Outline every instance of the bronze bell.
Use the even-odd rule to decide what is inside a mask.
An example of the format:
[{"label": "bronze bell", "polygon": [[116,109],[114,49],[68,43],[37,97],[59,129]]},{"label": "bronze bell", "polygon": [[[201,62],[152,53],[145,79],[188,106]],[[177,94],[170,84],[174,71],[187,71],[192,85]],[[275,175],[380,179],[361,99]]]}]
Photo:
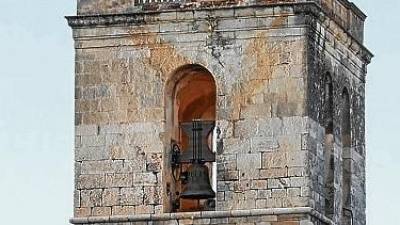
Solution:
[{"label": "bronze bell", "polygon": [[215,193],[212,189],[209,178],[208,167],[203,164],[198,163],[194,163],[189,167],[188,172],[188,182],[185,189],[181,194],[180,197],[186,199],[204,199],[213,198],[215,197]]}]

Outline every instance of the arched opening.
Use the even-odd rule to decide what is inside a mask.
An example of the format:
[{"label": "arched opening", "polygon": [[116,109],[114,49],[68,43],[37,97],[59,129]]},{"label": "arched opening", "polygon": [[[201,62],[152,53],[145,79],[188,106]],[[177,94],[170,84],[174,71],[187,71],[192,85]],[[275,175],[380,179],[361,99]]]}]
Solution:
[{"label": "arched opening", "polygon": [[[179,67],[173,74],[167,83],[166,96],[166,131],[168,138],[178,145],[182,152],[189,147],[189,139],[181,126],[185,123],[189,123],[195,120],[215,122],[216,118],[216,85],[213,76],[207,69],[200,65],[194,64]],[[187,173],[189,165],[182,165],[179,173],[174,173],[170,165],[166,165],[171,162],[164,162],[165,169],[164,173],[165,187],[167,191],[167,201],[164,205],[165,211],[193,211],[208,210],[208,199],[199,200],[178,198],[179,194],[185,189],[185,183],[179,181],[179,177],[186,171]],[[212,163],[205,163],[209,170],[210,178],[214,176],[212,168]],[[211,149],[212,141],[212,135],[208,135],[208,144]],[[171,159],[170,153],[168,148],[164,159]],[[175,202],[172,205],[168,202]]]},{"label": "arched opening", "polygon": [[351,116],[350,111],[351,107],[350,102],[350,96],[348,91],[346,88],[343,90],[342,97],[343,104],[342,111],[341,131],[342,147],[342,211],[343,209],[342,218],[342,225],[348,225],[352,224],[351,194]]},{"label": "arched opening", "polygon": [[334,185],[334,141],[333,126],[334,128],[333,119],[334,112],[333,91],[333,83],[330,74],[326,74],[325,80],[324,99],[324,120],[325,128],[324,159],[324,163],[325,185],[324,184],[325,192],[325,214],[330,218],[332,218],[334,214],[334,196],[335,192]]}]

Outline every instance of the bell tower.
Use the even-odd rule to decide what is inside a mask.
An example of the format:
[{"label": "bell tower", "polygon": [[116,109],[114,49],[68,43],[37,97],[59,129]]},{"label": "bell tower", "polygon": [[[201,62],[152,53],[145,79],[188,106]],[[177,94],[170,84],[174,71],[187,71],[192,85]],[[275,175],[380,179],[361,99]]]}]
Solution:
[{"label": "bell tower", "polygon": [[78,0],[78,15],[67,17],[75,42],[75,183],[73,224],[122,225],[162,224],[291,225],[366,225],[365,164],[365,83],[367,71],[372,55],[363,44],[365,14],[348,0],[266,0],[262,1],[216,0],[175,1],[147,0]]}]

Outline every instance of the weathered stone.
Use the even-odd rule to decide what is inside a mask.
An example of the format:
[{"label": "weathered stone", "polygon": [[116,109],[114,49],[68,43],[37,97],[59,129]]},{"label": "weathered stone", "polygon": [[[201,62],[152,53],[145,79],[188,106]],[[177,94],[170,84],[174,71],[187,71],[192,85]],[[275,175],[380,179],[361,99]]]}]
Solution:
[{"label": "weathered stone", "polygon": [[74,211],[74,216],[77,217],[83,217],[90,216],[91,214],[91,208],[86,207],[84,208],[75,208]]},{"label": "weathered stone", "polygon": [[238,155],[238,159],[237,165],[239,172],[239,176],[243,179],[250,179],[258,176],[258,172],[261,167],[261,154],[259,153],[255,153],[251,154],[242,154]]},{"label": "weathered stone", "polygon": [[288,173],[286,168],[267,168],[269,169],[263,169],[259,171],[260,178],[266,179],[264,178],[283,178],[288,176]]},{"label": "weathered stone", "polygon": [[133,182],[133,176],[130,174],[107,174],[105,177],[106,181],[106,185],[109,187],[128,187],[132,186]]},{"label": "weathered stone", "polygon": [[112,209],[112,214],[115,215],[133,215],[135,212],[135,207],[133,206],[113,206]]},{"label": "weathered stone", "polygon": [[139,205],[143,204],[144,199],[144,195],[143,188],[139,187],[135,187],[133,188],[121,188],[120,190],[119,201],[119,205]]},{"label": "weathered stone", "polygon": [[93,174],[89,175],[79,175],[77,179],[77,184],[78,182],[77,189],[83,190],[86,189],[100,188],[104,188],[107,187],[106,182],[105,176],[103,175],[96,175]]},{"label": "weathered stone", "polygon": [[81,193],[81,207],[91,207],[102,206],[102,190],[100,189],[94,189],[90,190],[82,190]]},{"label": "weathered stone", "polygon": [[92,215],[95,216],[110,216],[111,214],[111,207],[94,207],[92,210]]},{"label": "weathered stone", "polygon": [[85,147],[77,148],[75,151],[75,157],[77,161],[96,160],[104,160],[109,159],[109,152],[108,152],[106,147],[104,146],[99,146],[97,147]]},{"label": "weathered stone", "polygon": [[[350,218],[341,212],[343,207],[352,209],[354,224],[365,224],[365,69],[372,55],[362,45],[364,16],[356,7],[345,0],[319,1],[284,0],[276,4],[272,2],[230,2],[228,7],[224,7],[228,2],[161,2],[114,0],[78,0],[78,17],[69,17],[69,23],[73,27],[76,52],[75,115],[75,170],[74,215],[96,225],[103,216],[111,221],[114,214],[119,221],[128,216],[152,216],[149,221],[132,222],[124,221],[120,224],[179,224],[276,225],[322,224],[321,217],[305,213],[282,215],[252,215],[268,208],[283,208],[281,212],[297,207],[311,207],[331,219],[335,225]],[[188,150],[188,142],[179,125],[192,119],[217,120],[216,141],[209,138],[208,143],[216,153],[216,164],[206,162],[212,182],[217,178],[216,203],[200,200],[198,209],[208,210],[189,217],[184,214],[163,214],[172,211],[172,202],[185,188],[180,179],[173,178],[171,168],[171,141],[176,141],[183,152]],[[216,218],[201,217],[215,209],[224,211],[236,209],[231,216]],[[193,203],[180,202],[181,211],[192,211]],[[189,164],[181,167],[183,173],[188,170]],[[177,215],[184,217],[177,220],[171,218]],[[349,127],[342,125],[348,120]]]},{"label": "weathered stone", "polygon": [[104,190],[102,195],[103,205],[104,206],[114,206],[119,204],[119,196],[120,190],[117,188],[108,188]]}]

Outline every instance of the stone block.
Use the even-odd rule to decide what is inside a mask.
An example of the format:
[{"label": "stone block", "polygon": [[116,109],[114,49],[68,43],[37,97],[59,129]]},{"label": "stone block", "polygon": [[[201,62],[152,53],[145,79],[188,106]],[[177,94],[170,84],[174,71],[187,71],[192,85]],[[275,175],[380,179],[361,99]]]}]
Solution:
[{"label": "stone block", "polygon": [[155,186],[149,187],[144,187],[143,191],[144,193],[143,197],[143,201],[145,205],[156,205],[160,204],[161,200],[161,196],[160,187]]},{"label": "stone block", "polygon": [[111,161],[107,160],[103,160],[101,161],[83,161],[81,165],[81,172],[83,175],[92,174],[106,174],[113,173],[114,171],[113,167],[111,165]]},{"label": "stone block", "polygon": [[96,207],[92,208],[92,216],[110,216],[111,214],[111,207]]},{"label": "stone block", "polygon": [[258,177],[258,173],[260,168],[261,168],[261,153],[253,153],[251,154],[238,154],[237,159],[237,168],[238,168],[241,179],[254,179],[254,177]]},{"label": "stone block", "polygon": [[272,198],[282,198],[287,196],[287,192],[286,189],[272,189],[272,190],[271,194]]},{"label": "stone block", "polygon": [[210,224],[214,225],[219,224],[217,225],[222,224],[228,224],[228,218],[211,218],[210,223]]},{"label": "stone block", "polygon": [[254,17],[255,15],[255,8],[237,8],[235,9],[234,10],[234,15],[237,17]]},{"label": "stone block", "polygon": [[289,197],[291,198],[287,198],[285,207],[304,207],[308,205],[308,201],[309,201],[307,197]]},{"label": "stone block", "polygon": [[118,110],[118,109],[115,111],[110,111],[109,113],[109,117],[110,123],[126,123],[128,121],[127,112],[126,110]]},{"label": "stone block", "polygon": [[224,171],[222,175],[223,175],[223,180],[230,181],[235,181],[239,179],[239,171],[236,170],[232,171],[231,171],[227,170],[229,171]]},{"label": "stone block", "polygon": [[305,151],[298,151],[296,152],[288,152],[287,159],[288,160],[287,165],[290,167],[300,167],[306,165],[307,156],[307,152]]},{"label": "stone block", "polygon": [[80,191],[75,190],[74,193],[74,207],[80,207]]},{"label": "stone block", "polygon": [[143,188],[139,186],[134,186],[136,187],[128,188],[122,188],[120,189],[119,198],[119,205],[123,206],[132,205],[142,205],[144,200],[144,195]]},{"label": "stone block", "polygon": [[298,177],[307,176],[306,169],[305,170],[304,166],[299,166],[301,167],[289,167],[288,170],[288,176],[291,177]]},{"label": "stone block", "polygon": [[256,136],[257,132],[257,121],[253,119],[244,119],[246,120],[241,120],[235,123],[234,130],[236,137],[247,138],[253,137]]},{"label": "stone block", "polygon": [[252,104],[250,105],[244,106],[241,108],[240,115],[240,119],[258,118],[262,118],[270,115],[271,106],[268,104],[263,104],[264,100],[264,94],[262,94],[262,93],[255,96],[253,96],[248,100],[252,102]]},{"label": "stone block", "polygon": [[301,135],[297,134],[292,134],[290,135],[277,135],[276,138],[278,147],[276,149],[280,151],[293,152],[297,152],[301,150]]},{"label": "stone block", "polygon": [[249,139],[233,138],[228,138],[223,140],[225,141],[223,142],[225,154],[245,154],[250,152],[251,150],[251,146],[250,141]]},{"label": "stone block", "polygon": [[287,165],[287,161],[288,153],[284,151],[276,151],[274,152],[263,152],[262,155],[262,167],[263,169],[278,168],[285,168]]},{"label": "stone block", "polygon": [[272,78],[276,79],[280,79],[289,77],[289,66],[287,65],[277,65],[272,67]]},{"label": "stone block", "polygon": [[267,199],[257,199],[256,202],[256,207],[257,209],[261,209],[266,208],[267,204]]},{"label": "stone block", "polygon": [[118,188],[105,188],[102,194],[103,204],[103,206],[115,206],[119,204],[119,194],[120,192]]},{"label": "stone block", "polygon": [[80,125],[75,127],[75,135],[80,135],[78,136],[87,135],[97,135],[98,130],[98,126],[96,125]]},{"label": "stone block", "polygon": [[290,179],[288,178],[278,178],[274,179],[268,179],[268,189],[281,189],[285,188],[290,187]]},{"label": "stone block", "polygon": [[273,151],[273,150],[278,148],[279,146],[279,145],[275,138],[266,136],[268,137],[262,136],[264,137],[254,137],[250,139],[251,147],[251,151],[254,152],[268,152]]},{"label": "stone block", "polygon": [[121,133],[112,133],[114,134],[110,134],[106,135],[106,147],[111,148],[109,147],[118,146],[122,146],[124,147],[129,145],[128,135]]},{"label": "stone block", "polygon": [[177,12],[177,19],[180,20],[193,20],[194,18],[194,13],[191,11],[185,11],[187,12],[183,11],[185,12]]},{"label": "stone block", "polygon": [[151,172],[142,172],[144,173],[139,173],[133,174],[133,182],[136,186],[136,184],[141,184],[145,186],[154,186],[158,181],[157,176],[155,173]]},{"label": "stone block", "polygon": [[194,220],[193,225],[198,224],[196,225],[201,225],[210,224],[211,220],[210,218],[203,218],[205,219],[200,219]]},{"label": "stone block", "polygon": [[150,214],[154,213],[154,206],[152,205],[140,205],[135,207],[135,213],[138,214]]},{"label": "stone block", "polygon": [[101,84],[99,85],[98,85],[95,92],[96,98],[104,98],[111,97],[112,91],[110,86],[105,84]]},{"label": "stone block", "polygon": [[89,175],[79,175],[76,182],[77,182],[77,187],[79,190],[88,189],[99,188],[103,188],[108,187],[106,183],[106,180],[104,175],[96,175],[93,174]]},{"label": "stone block", "polygon": [[267,188],[267,180],[254,180],[252,181],[251,182],[251,189],[260,190],[268,189]]},{"label": "stone block", "polygon": [[114,145],[110,146],[110,152],[111,158],[112,160],[123,159],[127,159],[127,152],[125,148],[127,148],[126,146],[122,147],[124,146],[117,145]]},{"label": "stone block", "polygon": [[292,116],[294,117],[287,117],[283,118],[283,134],[299,134],[307,132],[307,126],[308,120],[302,117],[296,116]]},{"label": "stone block", "polygon": [[[124,160],[123,167],[123,173],[135,173],[144,172],[145,170],[145,162],[142,158],[141,160],[139,157],[135,159]],[[130,157],[128,158],[132,158],[134,157]]]},{"label": "stone block", "polygon": [[249,180],[241,180],[239,181],[234,183],[234,190],[237,191],[241,192],[250,190],[251,188],[251,181]]},{"label": "stone block", "polygon": [[305,177],[290,177],[290,187],[304,187],[306,185],[306,181],[307,181]]},{"label": "stone block", "polygon": [[113,206],[112,209],[112,215],[134,215],[135,213],[135,207],[133,206]]},{"label": "stone block", "polygon": [[105,177],[107,187],[131,187],[133,184],[133,176],[130,174],[106,174]]},{"label": "stone block", "polygon": [[257,22],[258,26],[267,28],[272,27],[273,22],[273,20],[274,22],[273,17],[259,17]]},{"label": "stone block", "polygon": [[257,199],[267,199],[272,197],[272,191],[270,190],[257,190]]},{"label": "stone block", "polygon": [[300,197],[301,195],[301,188],[288,188],[287,190],[289,198],[290,197]]},{"label": "stone block", "polygon": [[94,189],[90,190],[82,190],[81,193],[81,207],[101,207],[102,205],[102,190],[100,189]]},{"label": "stone block", "polygon": [[151,172],[159,172],[161,171],[162,163],[162,154],[152,153],[154,154],[151,154],[147,155],[146,164],[146,171]]},{"label": "stone block", "polygon": [[289,176],[286,168],[269,168],[267,169],[261,169],[259,173],[259,177],[263,179],[270,178],[281,178]]},{"label": "stone block", "polygon": [[86,207],[82,208],[74,208],[74,216],[77,217],[87,217],[91,215],[91,208],[89,207]]},{"label": "stone block", "polygon": [[177,12],[167,12],[165,13],[161,13],[160,16],[160,20],[164,21],[165,20],[176,20],[177,18]]}]

